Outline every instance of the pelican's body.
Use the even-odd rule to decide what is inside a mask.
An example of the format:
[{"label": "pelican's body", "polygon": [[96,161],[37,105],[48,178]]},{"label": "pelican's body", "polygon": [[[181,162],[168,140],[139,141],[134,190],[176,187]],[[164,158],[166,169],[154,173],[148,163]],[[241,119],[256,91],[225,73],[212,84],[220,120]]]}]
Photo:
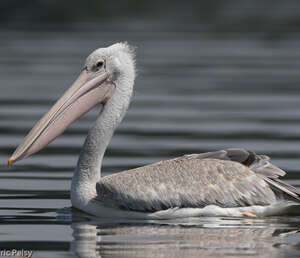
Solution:
[{"label": "pelican's body", "polygon": [[118,43],[106,48],[102,48],[95,51],[87,58],[83,71],[79,77],[71,87],[42,119],[36,125],[10,158],[9,164],[19,159],[25,158],[41,149],[61,133],[74,121],[98,103],[103,103],[103,109],[89,133],[80,154],[79,160],[73,176],[71,190],[71,202],[74,207],[96,216],[144,219],[165,219],[182,217],[205,216],[257,216],[280,215],[292,212],[299,211],[300,193],[297,189],[280,181],[277,177],[282,176],[286,173],[271,164],[267,156],[257,155],[253,152],[242,149],[231,149],[208,153],[188,155],[104,177],[100,177],[103,156],[114,131],[123,118],[130,102],[135,76],[135,68],[133,52],[126,43]]}]

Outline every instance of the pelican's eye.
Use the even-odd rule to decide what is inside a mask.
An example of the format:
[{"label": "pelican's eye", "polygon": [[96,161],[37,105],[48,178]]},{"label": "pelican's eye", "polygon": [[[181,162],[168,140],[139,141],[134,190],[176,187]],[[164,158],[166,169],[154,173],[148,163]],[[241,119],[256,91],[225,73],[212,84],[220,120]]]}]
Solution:
[{"label": "pelican's eye", "polygon": [[105,61],[101,60],[96,63],[96,68],[95,66],[96,70],[97,71],[98,71],[103,67],[104,63],[104,62]]}]

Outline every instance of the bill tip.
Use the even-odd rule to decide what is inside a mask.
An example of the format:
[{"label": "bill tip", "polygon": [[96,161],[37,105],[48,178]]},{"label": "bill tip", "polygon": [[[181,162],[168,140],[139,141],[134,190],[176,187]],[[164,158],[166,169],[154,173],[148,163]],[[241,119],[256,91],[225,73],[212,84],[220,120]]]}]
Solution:
[{"label": "bill tip", "polygon": [[14,158],[12,157],[10,157],[8,161],[8,166],[11,167],[14,161]]}]

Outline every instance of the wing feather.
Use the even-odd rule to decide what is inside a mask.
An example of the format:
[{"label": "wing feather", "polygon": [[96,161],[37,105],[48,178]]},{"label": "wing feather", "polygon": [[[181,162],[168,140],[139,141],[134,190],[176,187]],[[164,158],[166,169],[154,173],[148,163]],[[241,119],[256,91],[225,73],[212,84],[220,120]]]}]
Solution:
[{"label": "wing feather", "polygon": [[155,211],[167,209],[175,207],[202,207],[213,204],[222,207],[241,207],[255,205],[267,205],[272,203],[279,199],[292,200],[300,203],[300,191],[294,187],[283,182],[278,177],[287,174],[282,170],[271,163],[269,157],[264,155],[258,155],[254,152],[243,149],[234,148],[212,152],[188,155],[119,173],[110,176],[104,177],[97,183],[96,187],[98,196],[96,200],[101,202],[107,206],[129,210],[142,211]]},{"label": "wing feather", "polygon": [[156,211],[176,207],[204,207],[212,204],[224,207],[235,207],[255,205],[266,205],[272,203],[276,198],[274,193],[264,179],[244,165],[234,161],[211,158],[192,158],[187,156],[127,171],[102,178],[97,184],[97,191],[98,195],[97,199],[107,206],[129,210],[144,211]]}]

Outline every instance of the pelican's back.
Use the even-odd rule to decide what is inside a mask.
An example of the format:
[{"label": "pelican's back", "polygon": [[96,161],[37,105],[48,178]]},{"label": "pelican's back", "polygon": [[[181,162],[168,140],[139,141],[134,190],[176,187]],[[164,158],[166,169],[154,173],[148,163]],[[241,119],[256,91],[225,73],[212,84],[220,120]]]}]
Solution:
[{"label": "pelican's back", "polygon": [[127,210],[144,211],[157,211],[175,207],[204,207],[211,204],[223,207],[242,207],[256,205],[268,205],[273,203],[280,198],[286,198],[287,195],[295,200],[299,200],[299,193],[295,192],[293,187],[288,185],[283,186],[276,182],[278,175],[283,175],[285,172],[272,165],[266,156],[260,156],[242,149],[230,149],[221,151],[201,154],[194,154],[181,157],[130,170],[109,176],[103,177],[97,184],[97,200],[108,206]]}]

